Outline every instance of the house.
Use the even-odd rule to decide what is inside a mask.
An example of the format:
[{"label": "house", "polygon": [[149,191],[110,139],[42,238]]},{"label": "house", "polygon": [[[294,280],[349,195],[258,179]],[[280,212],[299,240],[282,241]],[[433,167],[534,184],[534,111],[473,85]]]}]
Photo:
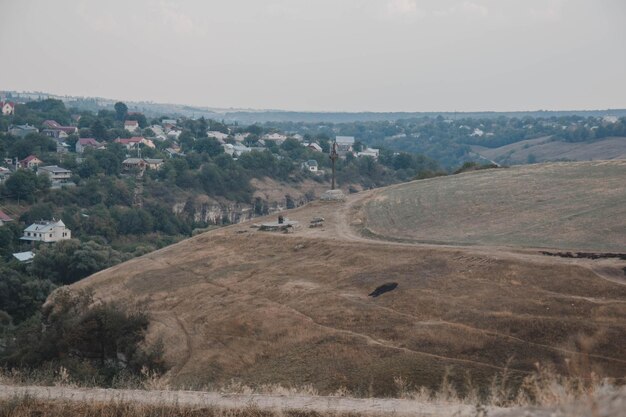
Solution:
[{"label": "house", "polygon": [[303,167],[304,169],[310,171],[308,172],[317,173],[318,171],[318,164],[316,160],[309,160],[303,163]]},{"label": "house", "polygon": [[8,131],[11,135],[16,136],[22,138],[30,134],[37,133],[39,132],[38,129],[33,126],[26,124],[24,125],[13,125],[9,127],[9,131]]},{"label": "house", "polygon": [[136,147],[140,144],[142,144],[150,148],[156,148],[155,144],[150,140],[143,137],[134,137],[130,138],[118,138],[114,140],[115,143],[119,143],[125,146],[128,150],[132,149]]},{"label": "house", "polygon": [[218,139],[218,140],[222,141],[226,140],[229,136],[229,134],[217,131],[208,131],[207,133],[207,137],[212,138]]},{"label": "house", "polygon": [[122,167],[124,171],[142,171],[146,169],[146,165],[145,161],[141,158],[126,158],[122,163]]},{"label": "house", "polygon": [[41,133],[44,135],[54,139],[64,139],[68,137],[69,136],[66,132],[62,130],[50,129],[43,129]]},{"label": "house", "polygon": [[52,182],[62,183],[67,182],[71,178],[72,172],[69,170],[60,167],[56,165],[48,166],[39,167],[38,170],[37,175],[47,175]]},{"label": "house", "polygon": [[76,143],[75,148],[76,152],[80,154],[84,153],[85,149],[95,149],[93,150],[101,149],[105,149],[105,145],[92,138],[80,138]]},{"label": "house", "polygon": [[337,145],[337,151],[340,156],[344,156],[348,153],[353,152],[353,147],[355,142],[355,138],[351,136],[336,136],[335,141]]},{"label": "house", "polygon": [[364,157],[366,156],[371,157],[375,159],[378,159],[380,152],[380,150],[376,148],[370,148],[368,147],[357,153],[358,158],[359,157]]},{"label": "house", "polygon": [[276,143],[278,145],[282,144],[287,138],[287,136],[277,133],[273,133],[269,134],[262,135],[262,139],[266,141],[272,141]]},{"label": "house", "polygon": [[26,158],[20,161],[19,164],[21,168],[35,169],[37,167],[43,163],[40,159],[33,155],[31,155]]},{"label": "house", "polygon": [[320,145],[314,142],[307,144],[306,147],[312,150],[319,152],[323,152],[323,150]]},{"label": "house", "polygon": [[62,154],[69,153],[70,146],[67,143],[60,139],[56,139],[56,152]]},{"label": "house", "polygon": [[127,158],[122,162],[122,166],[125,171],[142,171],[146,169],[150,169],[159,170],[164,163],[163,159],[137,158]]},{"label": "house", "polygon": [[62,220],[58,220],[53,219],[52,221],[41,221],[34,223],[25,229],[21,240],[34,241],[38,241],[48,243],[52,243],[64,240],[71,239],[71,231],[67,229]]},{"label": "house", "polygon": [[303,142],[304,138],[301,134],[294,134],[290,136],[291,138],[295,139],[300,142]]},{"label": "house", "polygon": [[70,126],[63,126],[61,125],[57,122],[53,120],[47,120],[42,123],[45,129],[50,130],[54,130],[61,131],[67,134],[68,135],[77,133],[78,129],[76,127]]},{"label": "house", "polygon": [[174,119],[163,119],[161,122],[161,127],[162,125],[165,129],[167,125],[173,127],[177,125],[177,121]]},{"label": "house", "polygon": [[224,152],[229,155],[230,155],[234,158],[238,157],[242,154],[244,153],[251,152],[252,148],[247,147],[243,145],[235,144],[236,145],[230,144],[223,144],[222,147],[224,148]]},{"label": "house", "polygon": [[6,181],[11,174],[11,170],[5,167],[0,167],[0,184],[4,183],[4,181]]},{"label": "house", "polygon": [[124,129],[125,129],[130,132],[133,133],[139,130],[140,129],[138,121],[134,120],[126,120],[124,123]]},{"label": "house", "polygon": [[1,210],[0,211],[0,226],[2,226],[6,223],[14,221],[13,219]]},{"label": "house", "polygon": [[16,258],[19,262],[24,263],[31,263],[33,260],[35,256],[34,252],[30,251],[25,251],[27,252],[21,252],[12,254],[14,258]]},{"label": "house", "polygon": [[165,161],[162,159],[158,159],[146,158],[144,159],[146,166],[146,168],[150,169],[159,170]]},{"label": "house", "polygon": [[172,147],[165,149],[165,151],[169,157],[169,158],[178,157],[183,157],[186,155],[185,154],[181,152],[180,148],[177,148]]},{"label": "house", "polygon": [[0,101],[0,108],[3,116],[13,115],[15,112],[15,103],[13,102],[6,102]]},{"label": "house", "polygon": [[237,142],[243,142],[249,135],[250,137],[250,133],[238,133],[234,135],[234,140]]}]

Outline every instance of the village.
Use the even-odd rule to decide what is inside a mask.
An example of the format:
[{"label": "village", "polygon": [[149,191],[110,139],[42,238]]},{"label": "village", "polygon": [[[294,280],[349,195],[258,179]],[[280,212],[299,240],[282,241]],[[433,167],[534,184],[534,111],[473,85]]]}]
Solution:
[{"label": "village", "polygon": [[[75,188],[80,180],[81,165],[90,163],[94,158],[112,148],[123,153],[119,175],[137,180],[134,199],[141,201],[144,191],[141,180],[146,172],[159,172],[168,160],[185,159],[189,151],[194,152],[194,147],[185,144],[185,124],[189,127],[189,121],[173,118],[163,117],[148,125],[142,122],[147,119],[141,114],[128,111],[120,122],[123,129],[117,138],[100,139],[86,135],[95,130],[81,127],[81,119],[85,114],[72,114],[70,123],[64,125],[53,119],[47,119],[38,124],[8,124],[6,138],[27,143],[44,137],[54,142],[54,148],[43,149],[36,147],[37,152],[21,157],[12,154],[7,150],[0,164],[0,185],[8,183],[13,175],[21,171],[31,172],[47,184],[48,193],[58,190]],[[287,142],[291,148],[301,148],[308,156],[300,161],[294,160],[295,170],[312,177],[328,178],[329,172],[324,168],[329,150],[323,148],[324,142],[305,140],[303,135],[295,133],[266,132],[261,135],[243,131],[235,126],[220,125],[220,130],[212,130],[207,126],[204,140],[211,142],[218,151],[236,160],[247,154],[267,152],[275,159],[282,160],[283,156],[271,153]],[[59,218],[39,218],[24,227],[21,241],[30,243],[32,249],[41,244],[52,244],[72,238],[71,230]],[[381,153],[379,149],[364,147],[351,136],[336,136],[333,141],[339,159],[368,157],[376,161]],[[5,120],[13,120],[16,113],[16,107],[26,105],[10,101],[0,101],[0,109]],[[34,260],[36,249],[13,253],[13,258],[22,263],[29,263]],[[7,206],[0,201],[0,227],[15,221],[16,212],[6,212],[1,210]],[[200,142],[195,136],[191,141]],[[206,123],[203,118],[199,123]],[[139,119],[144,126],[140,126]]]}]

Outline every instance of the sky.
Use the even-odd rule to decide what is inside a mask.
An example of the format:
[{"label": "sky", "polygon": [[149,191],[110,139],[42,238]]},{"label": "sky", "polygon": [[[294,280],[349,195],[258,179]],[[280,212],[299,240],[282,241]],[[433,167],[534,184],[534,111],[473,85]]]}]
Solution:
[{"label": "sky", "polygon": [[0,90],[40,91],[63,95],[94,96],[123,100],[148,101],[228,108],[279,109],[301,111],[464,111],[567,110],[626,108],[626,0],[105,0],[0,0]]}]

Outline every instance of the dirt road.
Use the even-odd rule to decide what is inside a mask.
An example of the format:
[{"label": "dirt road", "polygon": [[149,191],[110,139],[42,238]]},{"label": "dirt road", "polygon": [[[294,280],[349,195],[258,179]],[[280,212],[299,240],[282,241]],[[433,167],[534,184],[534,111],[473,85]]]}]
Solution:
[{"label": "dirt road", "polygon": [[[353,398],[293,395],[262,395],[224,394],[212,392],[120,390],[106,389],[84,389],[61,387],[19,386],[0,385],[0,399],[7,399],[17,396],[27,396],[34,399],[45,400],[61,400],[77,402],[108,402],[115,401],[159,405],[175,405],[197,407],[214,407],[227,409],[253,407],[265,410],[301,410],[321,412],[337,412],[366,413],[370,415],[423,416],[475,416],[475,407],[462,405],[453,405],[422,403],[410,400],[390,399],[357,399]],[[491,408],[495,412],[504,410]]]}]

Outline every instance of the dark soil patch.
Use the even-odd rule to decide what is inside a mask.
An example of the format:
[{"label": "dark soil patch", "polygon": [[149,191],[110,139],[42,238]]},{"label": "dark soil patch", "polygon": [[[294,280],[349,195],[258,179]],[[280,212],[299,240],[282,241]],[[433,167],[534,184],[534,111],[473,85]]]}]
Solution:
[{"label": "dark soil patch", "polygon": [[387,283],[382,285],[378,287],[372,292],[368,295],[375,298],[385,293],[393,290],[397,288],[398,284],[394,282],[390,283]]},{"label": "dark soil patch", "polygon": [[583,252],[554,252],[542,251],[541,254],[548,256],[554,256],[566,258],[573,258],[598,259],[602,259],[613,258],[622,260],[626,260],[626,254],[622,253],[605,253]]}]

